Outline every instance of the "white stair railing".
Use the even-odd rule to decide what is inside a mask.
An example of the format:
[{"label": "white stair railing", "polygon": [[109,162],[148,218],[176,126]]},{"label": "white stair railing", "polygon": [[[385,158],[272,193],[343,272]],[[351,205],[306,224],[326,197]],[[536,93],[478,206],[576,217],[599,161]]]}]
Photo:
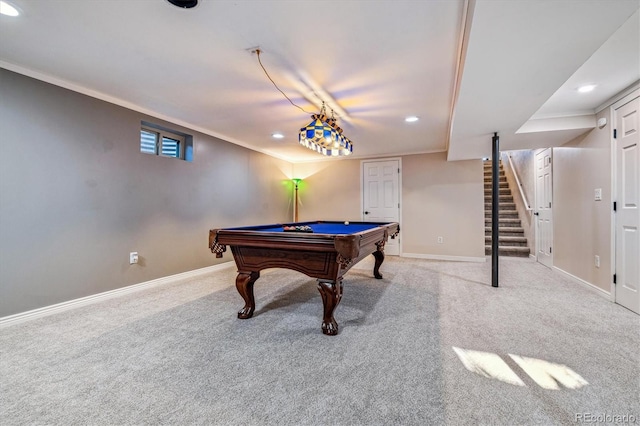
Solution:
[{"label": "white stair railing", "polygon": [[520,182],[519,178],[512,161],[511,156],[511,155],[506,154],[510,168],[515,179],[518,187],[521,198],[527,211],[529,211],[533,210],[533,209],[527,199],[525,194],[523,190],[522,184]]}]

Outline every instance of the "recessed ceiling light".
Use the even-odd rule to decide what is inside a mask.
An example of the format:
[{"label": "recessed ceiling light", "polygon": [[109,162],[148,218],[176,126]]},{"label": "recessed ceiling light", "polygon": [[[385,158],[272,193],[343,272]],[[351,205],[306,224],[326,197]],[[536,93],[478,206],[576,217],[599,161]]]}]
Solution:
[{"label": "recessed ceiling light", "polygon": [[595,84],[587,84],[589,85],[584,85],[578,88],[578,92],[583,93],[585,93],[590,92],[594,90],[596,86]]},{"label": "recessed ceiling light", "polygon": [[276,132],[278,133],[274,133],[273,132],[272,137],[276,139],[280,139],[284,138],[284,135],[281,133],[280,133]]},{"label": "recessed ceiling light", "polygon": [[0,14],[13,17],[18,16],[20,13],[18,9],[16,7],[5,1],[0,1]]},{"label": "recessed ceiling light", "polygon": [[419,120],[419,117],[415,116],[409,116],[405,118],[405,122],[412,123],[410,122],[415,122]]}]

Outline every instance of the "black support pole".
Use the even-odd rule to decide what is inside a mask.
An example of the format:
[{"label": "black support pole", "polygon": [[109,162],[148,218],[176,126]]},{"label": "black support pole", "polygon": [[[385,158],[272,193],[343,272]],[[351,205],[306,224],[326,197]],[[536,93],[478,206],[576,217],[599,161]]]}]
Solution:
[{"label": "black support pole", "polygon": [[492,139],[492,230],[491,234],[492,248],[492,287],[498,287],[499,245],[499,138],[496,132]]}]

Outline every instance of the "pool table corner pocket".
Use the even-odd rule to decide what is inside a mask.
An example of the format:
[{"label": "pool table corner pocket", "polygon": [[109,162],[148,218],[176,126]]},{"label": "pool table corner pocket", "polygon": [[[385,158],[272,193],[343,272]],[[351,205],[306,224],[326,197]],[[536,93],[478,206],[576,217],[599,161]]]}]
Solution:
[{"label": "pool table corner pocket", "polygon": [[218,242],[218,229],[214,229],[209,231],[209,247],[211,252],[215,254],[216,258],[222,258],[225,251],[226,253],[226,245],[220,244]]}]

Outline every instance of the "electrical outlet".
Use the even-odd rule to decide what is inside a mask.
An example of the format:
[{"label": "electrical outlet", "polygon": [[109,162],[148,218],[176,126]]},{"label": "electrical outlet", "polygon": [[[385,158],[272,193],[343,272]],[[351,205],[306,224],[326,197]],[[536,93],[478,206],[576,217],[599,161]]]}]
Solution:
[{"label": "electrical outlet", "polygon": [[138,253],[136,252],[130,252],[130,256],[129,261],[130,259],[130,264],[137,264],[138,262]]},{"label": "electrical outlet", "polygon": [[442,236],[438,236],[437,239],[437,243],[439,244],[443,244],[443,238]]},{"label": "electrical outlet", "polygon": [[596,188],[594,192],[594,197],[595,201],[601,201],[602,199],[602,189],[600,188]]},{"label": "electrical outlet", "polygon": [[600,259],[599,255],[595,255],[595,267],[599,268],[600,266]]}]

